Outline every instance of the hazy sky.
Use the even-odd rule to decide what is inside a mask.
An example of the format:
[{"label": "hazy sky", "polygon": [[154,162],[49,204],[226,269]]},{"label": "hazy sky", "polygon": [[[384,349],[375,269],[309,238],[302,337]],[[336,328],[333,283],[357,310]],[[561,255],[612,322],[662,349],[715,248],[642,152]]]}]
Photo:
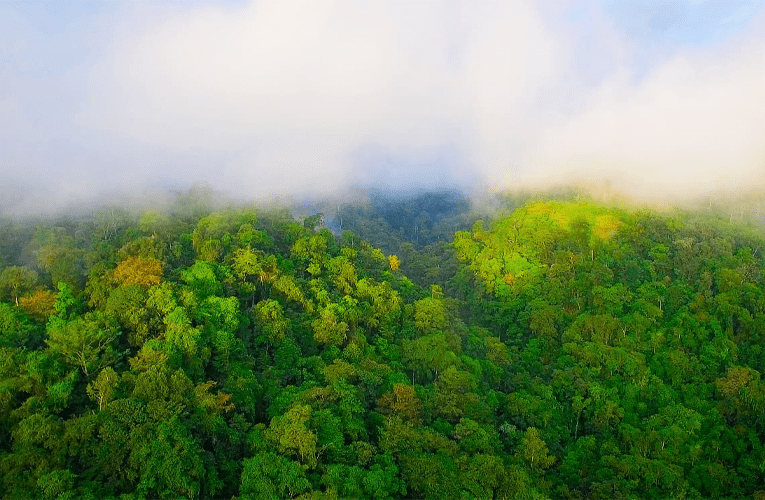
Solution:
[{"label": "hazy sky", "polygon": [[0,1],[0,187],[41,187],[63,199],[114,189],[139,189],[145,186],[184,186],[201,180],[239,195],[332,190],[352,183],[379,184],[400,188],[470,185],[511,186],[572,181],[603,182],[643,195],[659,196],[704,193],[717,188],[748,188],[765,182],[765,0],[606,1],[562,0],[543,2],[461,0],[383,1],[99,1]]}]

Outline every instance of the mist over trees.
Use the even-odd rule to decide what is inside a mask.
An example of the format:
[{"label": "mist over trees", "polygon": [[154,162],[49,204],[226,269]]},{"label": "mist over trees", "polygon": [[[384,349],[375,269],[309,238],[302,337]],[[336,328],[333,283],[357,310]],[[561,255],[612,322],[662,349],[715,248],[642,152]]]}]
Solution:
[{"label": "mist over trees", "polygon": [[455,191],[396,197],[371,192],[365,203],[328,201],[287,208],[220,201],[214,192],[201,187],[174,195],[165,204],[137,209],[106,207],[48,218],[0,220],[0,495],[4,498],[577,498],[763,497],[765,371],[765,238],[758,217],[761,198],[699,203],[696,211],[635,208],[572,188],[550,193],[507,193],[480,204]]}]

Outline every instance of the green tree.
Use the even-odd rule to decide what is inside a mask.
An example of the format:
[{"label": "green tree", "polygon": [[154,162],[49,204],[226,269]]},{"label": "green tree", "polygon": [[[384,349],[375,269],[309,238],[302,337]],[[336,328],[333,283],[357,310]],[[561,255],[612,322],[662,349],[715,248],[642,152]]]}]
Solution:
[{"label": "green tree", "polygon": [[317,449],[318,439],[315,433],[308,428],[308,424],[312,411],[310,406],[302,405],[296,405],[283,415],[272,418],[270,425],[266,432],[266,439],[282,454],[288,456],[297,456],[302,464],[310,468],[316,467],[318,459],[319,450]]},{"label": "green tree", "polygon": [[314,338],[318,343],[330,346],[339,346],[344,344],[347,339],[349,327],[347,323],[339,320],[338,315],[339,308],[337,304],[331,304],[321,310],[318,319],[314,320],[311,324],[314,334]]},{"label": "green tree", "polygon": [[267,299],[256,304],[254,311],[256,323],[264,334],[269,343],[277,346],[284,338],[288,331],[290,322],[285,316],[282,307],[278,301],[271,299]]},{"label": "green tree", "polygon": [[22,347],[35,344],[35,327],[20,311],[9,304],[0,302],[0,347]]},{"label": "green tree", "polygon": [[240,494],[242,499],[283,498],[294,498],[311,490],[310,484],[303,469],[299,463],[271,452],[258,452],[251,458],[244,460],[241,478]]},{"label": "green tree", "polygon": [[552,466],[555,461],[556,457],[549,455],[549,450],[546,443],[542,439],[539,430],[534,427],[529,427],[525,432],[520,444],[518,451],[519,456],[528,463],[532,470],[539,471],[547,469]]},{"label": "green tree", "polygon": [[78,318],[59,326],[48,327],[48,338],[46,342],[52,351],[62,356],[68,363],[81,369],[86,376],[102,367],[113,363],[117,355],[112,346],[118,334],[103,326],[97,315],[91,315],[90,317]]},{"label": "green tree", "polygon": [[106,367],[101,371],[96,379],[87,386],[87,390],[88,396],[98,404],[99,410],[102,410],[110,401],[114,399],[117,391],[117,385],[119,381],[119,376],[112,367]]},{"label": "green tree", "polygon": [[205,299],[210,296],[222,294],[223,286],[216,274],[214,265],[208,262],[201,261],[197,261],[189,268],[182,270],[180,274],[182,279],[191,289],[200,301]]},{"label": "green tree", "polygon": [[15,302],[17,307],[19,304],[19,297],[25,294],[33,289],[39,280],[38,274],[33,270],[26,267],[18,266],[11,266],[3,269],[0,273],[0,290],[3,294],[4,298],[9,298]]}]

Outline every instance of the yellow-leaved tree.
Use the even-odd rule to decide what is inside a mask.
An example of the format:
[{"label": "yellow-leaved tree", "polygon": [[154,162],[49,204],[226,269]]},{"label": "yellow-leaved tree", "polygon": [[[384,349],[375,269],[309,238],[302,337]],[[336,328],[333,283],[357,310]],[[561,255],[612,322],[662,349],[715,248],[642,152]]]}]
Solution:
[{"label": "yellow-leaved tree", "polygon": [[395,255],[389,255],[388,260],[389,264],[392,271],[396,271],[399,269],[401,262],[399,258]]},{"label": "yellow-leaved tree", "polygon": [[47,321],[49,317],[56,312],[54,305],[57,298],[57,294],[45,289],[37,289],[31,296],[18,298],[19,304],[29,315],[42,321]]},{"label": "yellow-leaved tree", "polygon": [[114,278],[123,285],[139,284],[147,288],[160,283],[162,276],[162,262],[155,259],[145,259],[138,257],[129,257],[121,262],[116,268],[114,272]]}]

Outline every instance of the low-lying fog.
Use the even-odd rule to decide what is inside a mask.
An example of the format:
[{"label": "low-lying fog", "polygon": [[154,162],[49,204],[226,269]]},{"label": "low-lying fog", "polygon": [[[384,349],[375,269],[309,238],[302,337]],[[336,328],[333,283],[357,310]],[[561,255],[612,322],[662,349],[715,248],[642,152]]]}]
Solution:
[{"label": "low-lying fog", "polygon": [[0,14],[0,212],[33,213],[93,200],[149,197],[202,182],[240,198],[323,196],[361,186],[408,192],[439,189],[477,191],[574,183],[601,186],[639,198],[670,201],[761,189],[765,181],[765,13],[764,1],[726,0],[639,1],[483,2],[452,0],[426,2],[286,1],[200,1],[186,2],[1,2]]}]

